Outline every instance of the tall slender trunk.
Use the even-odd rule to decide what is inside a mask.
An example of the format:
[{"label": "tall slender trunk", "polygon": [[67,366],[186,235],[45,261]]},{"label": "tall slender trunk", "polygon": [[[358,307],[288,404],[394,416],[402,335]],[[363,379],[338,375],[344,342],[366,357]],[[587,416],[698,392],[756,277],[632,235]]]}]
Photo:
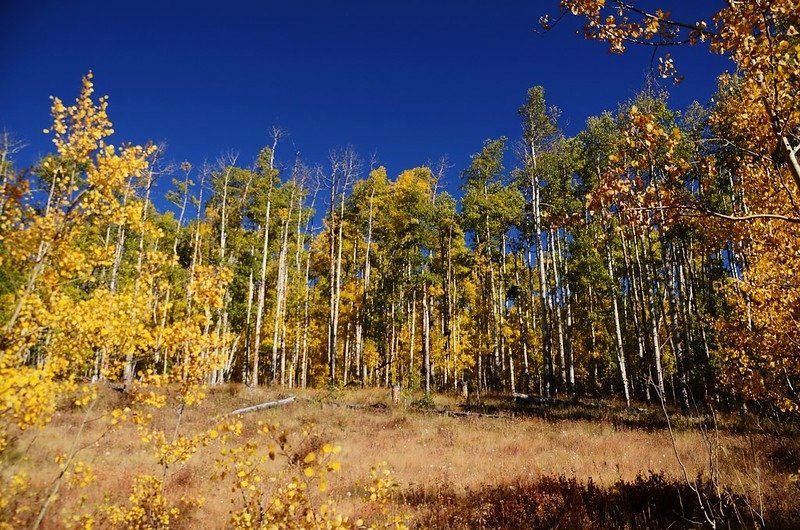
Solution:
[{"label": "tall slender trunk", "polygon": [[446,252],[446,272],[444,276],[445,286],[444,292],[445,294],[445,305],[443,317],[443,323],[444,329],[443,333],[445,340],[445,354],[447,359],[455,358],[454,353],[453,316],[453,296],[454,284],[452,258],[452,244],[453,228],[451,224],[448,229]]},{"label": "tall slender trunk", "polygon": [[[528,346],[530,339],[529,320],[528,309],[523,307],[522,300],[516,300],[517,312],[517,320],[520,330],[520,340],[522,348],[523,372],[523,377],[522,386],[523,392],[530,393],[530,378],[529,365]],[[520,259],[519,253],[514,253],[514,276],[516,285],[522,285],[520,277],[520,267],[519,263]],[[512,392],[517,389],[512,388]]]},{"label": "tall slender trunk", "polygon": [[385,369],[384,376],[385,382],[385,386],[389,386],[390,382],[397,382],[396,378],[392,378],[392,372],[394,369],[394,363],[396,355],[397,341],[396,320],[395,322],[396,306],[394,300],[391,305],[390,315],[391,327],[390,325],[389,358],[384,363]]},{"label": "tall slender trunk", "polygon": [[[231,155],[228,160],[221,159],[220,164],[223,174],[223,195],[221,207],[220,226],[220,240],[219,244],[220,258],[220,266],[226,266],[230,264],[225,259],[232,259],[227,256],[228,220],[228,190],[230,181],[230,177],[237,159],[236,155]],[[222,296],[223,303],[222,307],[217,310],[217,348],[224,350],[228,349],[221,342],[226,335],[226,331],[230,299],[230,292],[227,285]],[[217,373],[212,375],[212,383],[217,384],[223,382],[226,368],[232,361],[233,351],[229,350],[225,357],[225,363],[215,370]]]},{"label": "tall slender trunk", "polygon": [[[283,309],[286,296],[287,270],[288,239],[293,208],[294,206],[295,188],[293,186],[289,201],[289,207],[287,215],[282,224],[281,245],[279,256],[276,291],[275,312],[274,317],[273,330],[271,384],[276,384],[279,372],[278,365],[279,336],[281,331],[281,327],[286,325],[283,318]],[[281,348],[281,362],[280,377],[281,385],[285,385],[285,349]]]},{"label": "tall slender trunk", "polygon": [[270,186],[268,192],[264,223],[264,234],[262,250],[262,257],[259,280],[258,291],[258,297],[256,313],[256,320],[254,334],[253,359],[251,382],[253,387],[259,386],[259,371],[261,340],[261,335],[264,315],[266,286],[266,276],[269,248],[269,238],[271,215],[271,207],[274,175],[272,173],[272,168],[270,168],[269,178],[270,178]]},{"label": "tall slender trunk", "polygon": [[645,275],[649,288],[648,292],[645,292],[648,302],[653,349],[653,356],[652,360],[656,378],[655,382],[660,396],[664,396],[664,381],[662,363],[662,353],[661,340],[659,334],[659,323],[661,311],[661,301],[660,290],[657,279],[655,277],[655,268],[654,259],[652,251],[649,247],[651,243],[650,238],[641,233],[641,244],[643,251]]},{"label": "tall slender trunk", "polygon": [[194,285],[196,268],[201,262],[200,245],[201,223],[202,215],[203,197],[205,186],[205,180],[207,176],[208,168],[204,167],[201,173],[197,207],[194,233],[192,247],[192,254],[186,298],[186,314],[187,318],[191,315],[194,293]]},{"label": "tall slender trunk", "polygon": [[306,258],[304,284],[303,322],[302,355],[302,369],[301,384],[302,388],[306,388],[307,384],[308,350],[310,319],[309,310],[310,312],[310,287],[309,283],[311,254],[312,253],[308,252]]},{"label": "tall slender trunk", "polygon": [[186,212],[190,193],[189,187],[191,182],[189,178],[191,169],[191,165],[186,162],[181,165],[185,173],[185,177],[183,185],[183,197],[181,205],[179,217],[176,229],[176,234],[173,243],[173,258],[176,259],[178,255],[177,250],[182,230]]},{"label": "tall slender trunk", "polygon": [[410,313],[410,328],[409,330],[410,334],[409,357],[408,381],[407,385],[409,389],[414,388],[414,383],[413,379],[414,371],[414,357],[416,346],[416,314],[417,316],[416,307],[416,300],[417,294],[414,290],[407,312]]},{"label": "tall slender trunk", "polygon": [[500,288],[498,304],[499,312],[499,320],[500,346],[505,358],[507,361],[507,365],[509,377],[509,385],[512,393],[516,391],[516,385],[513,349],[506,338],[505,329],[505,319],[507,294],[505,287],[508,276],[507,259],[507,247],[506,234],[504,233],[502,237],[501,270],[502,275],[500,284]]},{"label": "tall slender trunk", "polygon": [[615,348],[620,374],[624,397],[627,407],[630,407],[630,393],[626,362],[624,352],[622,334],[617,297],[617,282],[615,277],[613,260],[610,245],[606,250],[607,265],[610,281],[611,279],[611,294],[615,332]]},{"label": "tall slender trunk", "polygon": [[[363,293],[361,307],[358,320],[356,334],[356,355],[360,365],[363,364],[363,337],[367,322],[367,314],[369,305],[370,286],[371,264],[370,260],[371,256],[373,225],[375,186],[373,186],[370,196],[366,243],[363,271]],[[360,367],[359,373],[362,377],[361,382],[362,386],[366,383]]]},{"label": "tall slender trunk", "polygon": [[533,154],[534,170],[531,177],[531,187],[533,198],[534,236],[537,263],[539,275],[539,293],[541,308],[541,323],[542,337],[544,381],[543,391],[545,396],[550,396],[553,390],[554,379],[552,353],[552,340],[549,321],[549,300],[548,285],[545,268],[544,247],[542,232],[539,193],[539,182],[535,175],[536,171],[535,154]]},{"label": "tall slender trunk", "polygon": [[[646,311],[644,301],[644,284],[637,250],[635,234],[632,235],[632,242],[628,243],[626,232],[622,231],[620,239],[626,275],[632,287],[626,291],[632,308],[631,313],[634,326],[634,333],[637,343],[638,360],[641,377],[635,380],[642,381],[643,395],[648,403],[650,400],[650,390],[645,376],[648,371],[646,357],[646,333],[644,329],[646,318]],[[629,245],[633,245],[636,256],[635,264],[630,256]]]},{"label": "tall slender trunk", "polygon": [[338,219],[337,247],[335,259],[332,292],[332,312],[330,326],[331,339],[330,340],[330,380],[331,384],[336,384],[336,361],[338,349],[338,329],[341,303],[342,269],[343,236],[345,191],[343,188],[341,195]]},{"label": "tall slender trunk", "polygon": [[[245,356],[242,373],[243,383],[250,384],[251,371],[249,370],[252,352],[252,343],[250,339],[251,335],[251,329],[252,311],[254,292],[255,291],[254,286],[253,271],[250,270],[248,278],[248,287],[247,304],[245,326]],[[251,249],[251,254],[253,253],[253,249]]]},{"label": "tall slender trunk", "polygon": [[[124,246],[126,235],[126,224],[122,224],[117,226],[117,240],[115,248],[115,253],[112,268],[109,289],[112,293],[116,292],[118,288],[118,279],[124,251]],[[122,206],[126,206],[133,188],[132,178],[129,178],[123,195]]]},{"label": "tall slender trunk", "polygon": [[[295,302],[293,305],[294,324],[293,328],[294,340],[291,364],[291,372],[289,382],[290,388],[294,388],[298,383],[298,370],[300,359],[301,331],[302,327],[299,320],[299,305]],[[304,249],[302,228],[303,214],[303,193],[304,189],[301,189],[298,203],[295,233],[295,281],[300,282],[303,277],[302,261],[301,256]]]},{"label": "tall slender trunk", "polygon": [[425,377],[425,394],[429,396],[431,389],[431,372],[430,337],[430,313],[427,289],[427,283],[423,283],[422,301],[423,307],[422,323],[423,343],[423,362]]},{"label": "tall slender trunk", "polygon": [[[134,285],[133,302],[130,315],[133,326],[137,317],[135,313],[137,306],[138,299],[141,288],[142,272],[145,251],[144,247],[146,228],[146,224],[148,215],[151,191],[154,177],[152,170],[148,170],[146,174],[144,205],[141,218],[141,228],[138,242],[136,267]],[[124,372],[125,376],[124,381],[129,384],[132,380],[135,368],[134,364],[133,351],[129,349],[126,354]]]},{"label": "tall slender trunk", "polygon": [[556,321],[555,325],[558,332],[558,356],[560,372],[560,387],[568,391],[567,366],[565,348],[563,316],[564,310],[564,297],[561,284],[559,252],[557,245],[558,236],[554,230],[550,227],[549,234],[549,238],[551,249],[551,268],[553,276],[554,286],[554,290],[552,298],[554,307],[552,316]]},{"label": "tall slender trunk", "polygon": [[680,405],[686,413],[689,409],[689,403],[688,386],[689,382],[688,373],[688,356],[689,340],[684,341],[681,335],[681,326],[684,332],[688,332],[688,323],[684,321],[682,327],[679,315],[679,299],[681,286],[678,281],[676,250],[676,240],[667,245],[662,239],[662,248],[665,253],[663,260],[663,266],[665,273],[670,321],[670,328],[671,342],[673,346],[673,354],[675,358],[679,385]]},{"label": "tall slender trunk", "polygon": [[565,255],[562,246],[562,236],[556,240],[559,259],[562,268],[561,277],[562,300],[563,310],[565,314],[565,332],[564,341],[565,355],[567,366],[567,387],[568,391],[571,395],[575,395],[575,371],[573,341],[573,336],[572,295],[569,277],[569,261]]},{"label": "tall slender trunk", "polygon": [[335,363],[336,341],[336,333],[334,319],[334,311],[336,291],[335,283],[336,279],[336,219],[335,215],[336,187],[336,178],[334,174],[334,179],[331,185],[329,219],[329,230],[328,234],[329,244],[328,252],[329,268],[328,272],[329,288],[329,301],[327,348],[327,361],[329,372],[328,377],[331,384],[335,383]]}]

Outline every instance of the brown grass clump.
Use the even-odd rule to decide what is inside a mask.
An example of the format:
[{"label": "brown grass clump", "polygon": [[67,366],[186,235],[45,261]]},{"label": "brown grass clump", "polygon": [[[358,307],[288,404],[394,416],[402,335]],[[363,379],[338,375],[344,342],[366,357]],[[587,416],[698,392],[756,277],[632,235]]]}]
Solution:
[{"label": "brown grass clump", "polygon": [[[406,494],[403,501],[425,509],[416,519],[421,528],[476,529],[560,528],[568,529],[603,528],[684,528],[697,527],[705,522],[704,512],[694,491],[684,482],[666,478],[663,474],[639,475],[631,482],[621,480],[607,488],[603,488],[590,479],[585,482],[563,476],[544,476],[535,480],[525,480],[502,485],[487,485],[458,494],[451,486],[443,484],[434,489],[418,488]],[[718,512],[717,522],[724,527],[740,527],[754,522],[741,520],[734,506],[739,499],[717,496],[712,485],[707,481],[701,483],[700,493]]]}]

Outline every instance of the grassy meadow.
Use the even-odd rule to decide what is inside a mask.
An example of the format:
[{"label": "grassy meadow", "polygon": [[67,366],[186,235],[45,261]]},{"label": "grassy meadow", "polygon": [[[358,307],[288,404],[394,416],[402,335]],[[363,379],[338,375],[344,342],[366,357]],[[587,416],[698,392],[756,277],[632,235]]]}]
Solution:
[{"label": "grassy meadow", "polygon": [[[421,395],[402,394],[399,404],[393,406],[388,389],[283,392],[229,385],[211,389],[208,397],[197,406],[187,407],[177,428],[187,436],[210,429],[221,416],[239,408],[293,395],[298,399],[290,405],[241,415],[240,445],[267,443],[256,432],[261,424],[279,425],[287,434],[286,452],[265,464],[268,477],[265,492],[279,487],[307,453],[328,444],[341,446],[339,471],[330,475],[328,490],[312,493],[315,504],[332,498],[340,514],[382,527],[398,517],[414,528],[473,528],[694,527],[705,522],[699,500],[726,526],[791,528],[800,521],[800,490],[791,473],[798,470],[798,434],[772,428],[769,421],[730,415],[718,416],[716,429],[705,418],[671,415],[674,446],[660,407],[624,409],[618,403],[559,402],[521,405],[501,396],[486,396],[478,406],[467,407],[457,395],[436,395],[426,402]],[[165,473],[131,421],[110,432],[101,415],[126,406],[132,397],[106,388],[89,416],[75,406],[62,406],[47,429],[23,432],[14,442],[13,465],[30,476],[30,520],[34,519],[61,467],[52,455],[66,454],[77,444],[76,458],[91,468],[91,484],[83,486],[77,472],[58,490],[42,526],[52,528],[75,526],[89,515],[103,528],[102,506],[128,500],[133,476]],[[223,528],[229,525],[230,511],[242,501],[241,492],[215,474],[220,444],[208,443],[183,464],[166,469],[165,494],[182,512],[172,520],[171,528]],[[379,507],[367,501],[371,468],[390,469],[390,501]],[[153,410],[152,426],[169,433],[176,427],[177,412],[165,408]]]}]

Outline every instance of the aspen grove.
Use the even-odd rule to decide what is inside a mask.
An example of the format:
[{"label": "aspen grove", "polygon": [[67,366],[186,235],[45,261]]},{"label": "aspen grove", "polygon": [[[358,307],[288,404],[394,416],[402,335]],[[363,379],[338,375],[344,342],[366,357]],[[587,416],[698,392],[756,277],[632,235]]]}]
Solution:
[{"label": "aspen grove", "polygon": [[[603,397],[624,402],[666,402],[688,411],[701,402],[728,409],[755,405],[791,415],[800,411],[800,164],[800,4],[793,0],[730,2],[711,22],[680,24],[663,10],[652,14],[620,2],[562,0],[563,13],[584,19],[588,37],[606,41],[618,53],[636,41],[686,41],[730,56],[736,71],[720,76],[713,103],[676,110],[655,82],[614,110],[589,119],[579,134],[567,137],[541,86],[519,95],[519,136],[486,139],[463,168],[444,160],[391,174],[349,148],[333,150],[324,165],[292,158],[283,130],[272,129],[255,161],[228,152],[213,163],[173,162],[164,146],[123,144],[112,127],[113,107],[105,97],[95,98],[92,73],[85,75],[74,103],[51,99],[53,151],[28,170],[15,166],[18,147],[10,133],[0,138],[0,454],[5,459],[21,432],[46,426],[64,395],[77,407],[90,408],[102,385],[136,396],[136,404],[177,409],[175,431],[160,430],[137,410],[116,409],[107,420],[134,422],[166,467],[242,428],[230,419],[194,437],[178,433],[182,411],[203,399],[210,387],[230,383],[286,389],[394,386],[431,393],[522,394],[546,398]],[[324,447],[310,473],[336,472],[335,447]],[[108,520],[133,525],[136,515],[120,507],[107,511]],[[137,481],[138,491],[158,491],[164,483],[156,476]],[[2,486],[13,498],[22,479],[4,472]],[[675,78],[681,69],[667,57],[660,74]],[[344,526],[327,508],[314,517]],[[176,514],[167,507],[157,516],[168,522]],[[156,198],[155,182],[170,190]],[[76,466],[70,454],[64,469]],[[11,502],[3,494],[0,511]]]}]

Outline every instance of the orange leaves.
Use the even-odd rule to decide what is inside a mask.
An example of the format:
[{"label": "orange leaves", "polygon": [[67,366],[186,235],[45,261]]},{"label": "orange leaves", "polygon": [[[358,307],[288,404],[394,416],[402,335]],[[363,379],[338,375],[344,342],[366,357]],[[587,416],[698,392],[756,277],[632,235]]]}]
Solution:
[{"label": "orange leaves", "polygon": [[[612,2],[608,3],[603,0],[562,0],[560,4],[562,9],[585,19],[584,33],[587,38],[605,41],[609,44],[609,51],[613,53],[623,53],[628,43],[639,44],[643,43],[670,44],[685,42],[693,44],[700,40],[705,40],[712,35],[707,29],[707,23],[702,21],[692,25],[680,23],[671,19],[671,13],[660,9],[650,12],[622,2]],[[662,62],[662,76],[674,78],[678,83],[681,79],[675,72],[671,60],[668,56]],[[549,30],[549,18],[543,17],[542,25]],[[688,33],[688,37],[684,37],[683,32]]]},{"label": "orange leaves", "polygon": [[[650,38],[658,33],[660,26],[660,22],[659,18],[650,18],[645,21],[644,26],[644,35]],[[661,13],[660,9],[658,13]]]},{"label": "orange leaves", "polygon": [[[800,46],[797,42],[800,7],[798,0],[776,0],[768,2],[732,2],[714,16],[716,32],[708,30],[708,24],[702,21],[692,24],[669,20],[669,14],[659,10],[653,13],[622,2],[613,2],[617,9],[607,7],[605,1],[577,0],[562,0],[561,7],[586,19],[585,30],[587,37],[607,41],[612,52],[623,52],[626,43],[671,44],[694,43],[711,38],[711,50],[730,56],[744,80],[743,86],[767,117],[763,121],[752,119],[751,124],[761,123],[769,128],[768,145],[777,146],[788,153],[798,146],[796,131],[800,124],[800,110],[796,103],[796,96],[800,83]],[[660,76],[681,80],[668,53],[658,61]],[[800,185],[800,164],[792,162],[793,179]],[[617,17],[603,15],[612,11],[616,12]]]},{"label": "orange leaves", "polygon": [[[719,318],[715,323],[721,339],[720,356],[723,366],[723,381],[727,387],[748,398],[767,399],[784,410],[796,411],[800,407],[791,382],[800,376],[797,348],[800,343],[800,288],[796,273],[800,260],[800,230],[796,224],[766,219],[757,219],[744,223],[706,223],[709,227],[728,240],[745,264],[739,276],[721,289],[731,312]],[[778,147],[768,97],[758,79],[748,75],[742,78],[723,76],[717,105],[709,120],[714,133],[734,147],[720,152],[715,162],[721,170],[729,173],[734,215],[772,214],[798,217],[795,199],[800,192],[786,164],[775,163],[774,155]],[[784,112],[785,123],[797,123],[793,114]],[[755,37],[752,42],[740,44],[753,51],[758,44]],[[780,102],[781,84],[777,81],[775,94]],[[761,68],[748,59],[748,67]]]},{"label": "orange leaves", "polygon": [[677,221],[687,201],[683,180],[691,167],[685,151],[686,143],[680,130],[669,115],[665,115],[662,101],[644,99],[642,103],[649,108],[643,112],[638,105],[633,105],[619,117],[619,134],[615,140],[613,151],[608,156],[608,165],[596,190],[586,196],[590,211],[601,211],[607,214],[614,213],[623,223],[644,226],[665,226]]},{"label": "orange leaves", "polygon": [[671,78],[677,85],[683,80],[683,76],[678,74],[671,55],[668,53],[659,58],[659,64],[658,68],[659,74],[663,79],[667,79]]},{"label": "orange leaves", "polygon": [[749,265],[744,279],[733,281],[723,291],[733,312],[717,320],[716,325],[722,339],[720,355],[723,362],[723,381],[727,387],[749,398],[766,398],[782,409],[788,411],[800,411],[800,403],[791,387],[791,380],[800,375],[800,362],[796,354],[797,345],[800,340],[800,284],[797,279],[796,269],[800,253],[800,231],[784,223],[757,221],[752,226],[754,236],[748,253]]}]

